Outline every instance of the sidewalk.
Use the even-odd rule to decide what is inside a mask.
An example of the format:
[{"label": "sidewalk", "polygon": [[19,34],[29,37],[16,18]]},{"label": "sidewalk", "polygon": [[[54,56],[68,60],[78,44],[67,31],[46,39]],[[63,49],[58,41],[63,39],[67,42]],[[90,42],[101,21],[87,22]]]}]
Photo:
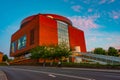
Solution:
[{"label": "sidewalk", "polygon": [[0,71],[0,80],[7,80],[7,78],[6,74],[2,71]]}]

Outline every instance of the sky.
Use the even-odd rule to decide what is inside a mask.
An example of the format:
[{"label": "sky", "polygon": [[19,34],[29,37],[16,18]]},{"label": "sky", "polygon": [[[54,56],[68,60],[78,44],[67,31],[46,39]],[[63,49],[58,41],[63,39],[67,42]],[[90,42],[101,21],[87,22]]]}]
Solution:
[{"label": "sky", "polygon": [[[15,32],[20,28],[20,24],[23,19],[29,16],[40,13],[48,13],[61,15],[66,17],[70,19],[75,27],[76,27],[84,31],[85,37],[86,47],[88,52],[89,51],[96,49],[94,48],[102,47],[102,48],[107,50],[110,46],[113,47],[117,48],[115,49],[120,49],[120,5],[120,0],[0,0],[0,42],[0,51],[4,53],[9,55],[9,54],[11,35]],[[77,36],[75,37],[80,37],[78,36]]]}]

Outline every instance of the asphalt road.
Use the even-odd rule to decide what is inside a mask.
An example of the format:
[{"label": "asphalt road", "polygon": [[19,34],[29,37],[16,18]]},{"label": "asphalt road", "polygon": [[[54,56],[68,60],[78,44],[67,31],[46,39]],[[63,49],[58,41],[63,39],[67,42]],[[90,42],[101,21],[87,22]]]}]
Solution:
[{"label": "asphalt road", "polygon": [[119,69],[118,71],[111,70],[113,71],[107,70],[97,70],[91,69],[75,68],[53,68],[45,67],[35,66],[37,67],[33,66],[7,66],[9,67],[5,66],[7,67],[3,66],[5,67],[0,67],[0,70],[2,70],[6,73],[8,80],[120,80],[120,73]]}]

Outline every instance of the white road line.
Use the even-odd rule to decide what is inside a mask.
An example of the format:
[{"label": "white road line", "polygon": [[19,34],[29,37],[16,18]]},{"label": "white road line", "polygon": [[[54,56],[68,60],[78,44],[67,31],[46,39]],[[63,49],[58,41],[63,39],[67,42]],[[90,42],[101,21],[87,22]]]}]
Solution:
[{"label": "white road line", "polygon": [[52,74],[50,74],[47,76],[54,77],[55,79],[56,76]]},{"label": "white road line", "polygon": [[49,74],[61,76],[73,78],[86,80],[96,80],[94,79],[84,77],[76,76],[64,74],[54,73],[41,71],[31,70],[26,69],[14,68],[10,68],[16,70],[21,70],[25,71],[34,72],[46,74]]}]

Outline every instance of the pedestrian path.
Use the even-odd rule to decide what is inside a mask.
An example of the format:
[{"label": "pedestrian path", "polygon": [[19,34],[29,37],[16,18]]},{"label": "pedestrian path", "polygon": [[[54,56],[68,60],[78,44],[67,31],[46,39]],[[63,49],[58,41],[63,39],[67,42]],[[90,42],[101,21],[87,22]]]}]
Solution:
[{"label": "pedestrian path", "polygon": [[6,74],[2,71],[0,71],[0,80],[7,80],[7,78]]}]

